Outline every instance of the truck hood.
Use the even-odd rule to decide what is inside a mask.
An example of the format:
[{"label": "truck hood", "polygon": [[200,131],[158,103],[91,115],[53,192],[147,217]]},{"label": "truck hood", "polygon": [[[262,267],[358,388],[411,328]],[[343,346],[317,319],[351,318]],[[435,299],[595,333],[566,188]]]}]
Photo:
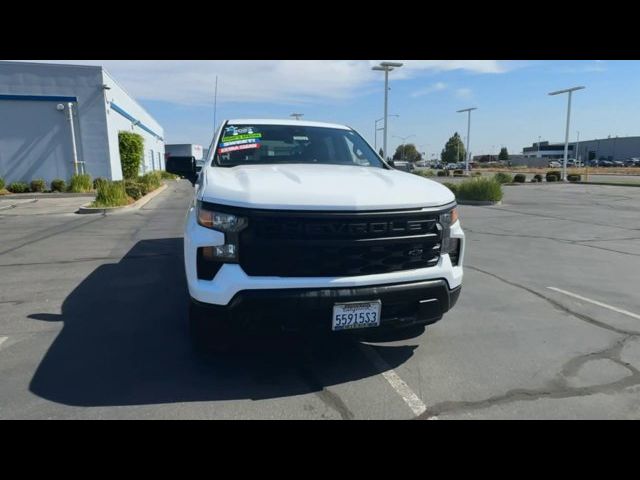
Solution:
[{"label": "truck hood", "polygon": [[347,211],[384,210],[441,206],[452,202],[456,199],[450,190],[437,182],[409,173],[396,170],[342,165],[271,164],[238,166],[230,168],[210,167],[205,170],[198,198],[208,202],[248,208],[294,210],[342,210]]}]

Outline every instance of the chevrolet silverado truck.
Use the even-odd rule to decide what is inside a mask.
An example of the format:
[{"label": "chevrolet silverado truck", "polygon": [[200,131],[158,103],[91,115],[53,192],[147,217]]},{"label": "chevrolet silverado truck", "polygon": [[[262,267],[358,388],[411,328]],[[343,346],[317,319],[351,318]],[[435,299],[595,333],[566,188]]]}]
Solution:
[{"label": "chevrolet silverado truck", "polygon": [[326,333],[331,336],[364,329],[383,331],[437,322],[457,302],[461,289],[465,243],[453,193],[443,185],[411,173],[400,171],[384,161],[354,129],[343,125],[293,120],[226,120],[216,132],[203,168],[196,174],[195,158],[183,157],[167,161],[167,170],[189,179],[196,185],[184,226],[184,261],[190,298],[189,321],[195,343],[216,337],[220,342],[231,329],[271,328]]}]

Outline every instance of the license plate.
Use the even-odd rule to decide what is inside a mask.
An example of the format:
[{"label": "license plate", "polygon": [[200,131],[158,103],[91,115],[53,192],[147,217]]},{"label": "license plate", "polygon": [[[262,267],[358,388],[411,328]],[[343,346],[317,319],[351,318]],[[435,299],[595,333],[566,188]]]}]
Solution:
[{"label": "license plate", "polygon": [[337,331],[353,329],[376,327],[380,325],[381,300],[376,301],[335,304],[333,308],[332,323],[332,330]]}]

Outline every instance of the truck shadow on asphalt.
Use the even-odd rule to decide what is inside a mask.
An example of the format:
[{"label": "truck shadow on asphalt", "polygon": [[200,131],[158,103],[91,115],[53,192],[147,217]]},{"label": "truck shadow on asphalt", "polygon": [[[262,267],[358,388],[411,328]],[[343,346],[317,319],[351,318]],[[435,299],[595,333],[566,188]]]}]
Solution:
[{"label": "truck shadow on asphalt", "polygon": [[[90,274],[64,301],[61,315],[34,313],[29,318],[45,321],[64,322],[63,328],[43,358],[30,383],[30,391],[45,399],[72,406],[107,406],[156,404],[178,402],[276,398],[321,391],[326,387],[372,376],[380,373],[361,352],[356,339],[310,343],[281,338],[265,339],[244,345],[243,352],[204,360],[195,355],[190,343],[187,325],[188,294],[183,265],[182,238],[141,240],[118,263],[102,265]],[[373,346],[393,369],[413,356],[414,346]]]}]

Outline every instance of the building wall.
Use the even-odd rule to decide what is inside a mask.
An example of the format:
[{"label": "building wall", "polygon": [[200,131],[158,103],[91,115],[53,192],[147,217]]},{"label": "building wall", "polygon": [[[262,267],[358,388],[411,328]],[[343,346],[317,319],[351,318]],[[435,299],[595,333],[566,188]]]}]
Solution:
[{"label": "building wall", "polygon": [[157,121],[122,88],[108,72],[103,70],[104,76],[103,81],[110,89],[105,91],[107,107],[106,115],[109,135],[109,149],[111,153],[110,160],[114,180],[122,179],[122,174],[118,143],[118,132],[123,131],[136,132],[144,138],[144,160],[141,165],[140,174],[156,170],[165,170],[165,158],[164,131]]},{"label": "building wall", "polygon": [[0,62],[0,95],[34,96],[41,100],[5,100],[0,97],[0,175],[7,181],[29,181],[35,178],[43,178],[48,182],[55,178],[68,179],[73,170],[70,127],[66,118],[69,110],[59,111],[55,108],[61,101],[42,101],[42,97],[61,96],[78,97],[73,111],[76,115],[76,139],[79,161],[85,161],[86,170],[94,176],[108,177],[110,172],[104,100],[101,85],[102,72],[100,67],[37,64],[24,62]]},{"label": "building wall", "polygon": [[[624,137],[599,139],[580,141],[578,145],[577,155],[581,161],[588,161],[592,156],[594,159],[617,160],[624,161],[630,158],[640,158],[640,136],[633,137]],[[541,145],[541,155],[545,158],[561,159],[564,155],[564,143],[560,143],[546,144],[544,141]],[[531,147],[526,147],[522,150],[525,156],[529,156],[536,157],[538,153],[535,144]],[[568,158],[577,158],[574,153],[576,146],[575,141],[568,144]]]},{"label": "building wall", "polygon": [[[56,177],[68,180],[73,173],[73,156],[67,102],[50,98],[77,97],[74,104],[75,128],[78,160],[84,163],[84,170],[94,178],[100,177],[118,180],[122,178],[117,132],[124,130],[141,134],[144,140],[144,161],[140,172],[164,169],[164,133],[162,128],[101,66],[83,66],[0,61],[0,176],[7,181],[30,181],[35,178],[44,178],[48,183]],[[61,102],[66,110],[60,111],[56,108]],[[20,96],[21,100],[10,100],[9,96]],[[24,96],[35,97],[26,101]]]},{"label": "building wall", "polygon": [[624,161],[630,158],[640,158],[640,137],[618,137],[620,138],[600,139],[580,142],[578,149],[578,153],[583,161],[589,160],[589,151],[596,160],[602,158],[608,160],[617,160]]}]

